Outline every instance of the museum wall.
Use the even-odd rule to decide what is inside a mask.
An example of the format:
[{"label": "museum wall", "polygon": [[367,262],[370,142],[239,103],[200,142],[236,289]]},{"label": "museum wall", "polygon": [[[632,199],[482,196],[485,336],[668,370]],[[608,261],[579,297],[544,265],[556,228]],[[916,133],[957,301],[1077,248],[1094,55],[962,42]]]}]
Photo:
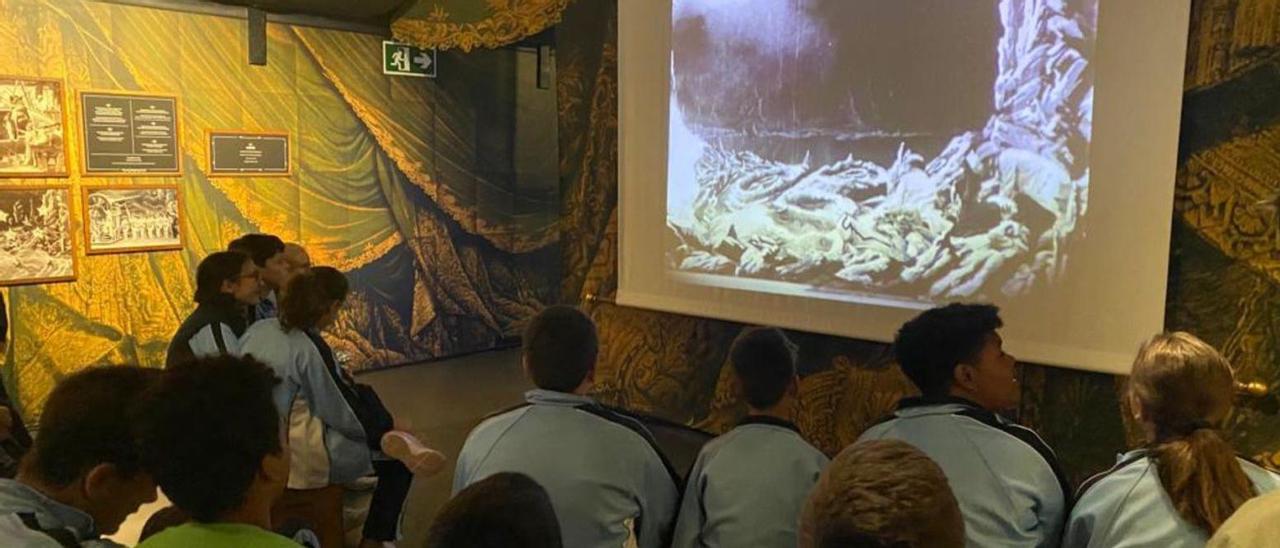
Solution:
[{"label": "museum wall", "polygon": [[[0,178],[0,193],[57,184],[69,187],[74,281],[5,287],[13,331],[3,366],[4,381],[31,421],[55,380],[92,364],[131,363],[160,367],[172,332],[193,308],[193,270],[200,259],[245,232],[268,232],[306,246],[316,264],[337,266],[351,278],[354,290],[338,324],[327,336],[358,368],[367,369],[445,357],[509,344],[521,320],[546,303],[559,300],[559,184],[555,159],[554,89],[536,88],[536,61],[512,48],[440,55],[437,80],[382,75],[380,36],[277,24],[268,25],[268,65],[248,65],[244,20],[75,0],[0,0],[0,75],[55,78],[64,81],[69,174],[61,178]],[[82,177],[78,92],[85,90],[168,94],[179,98],[180,177]],[[175,185],[181,190],[181,250],[86,255],[81,188],[90,185],[140,186],[154,184]],[[291,177],[209,177],[206,130],[286,131],[291,137]]]},{"label": "museum wall", "polygon": [[[1280,9],[1280,0],[1194,0],[1190,34],[1184,118],[1173,227],[1166,324],[1169,329],[1189,330],[1221,349],[1238,368],[1240,379],[1280,383],[1280,136]],[[562,207],[562,295],[588,307],[602,330],[602,355],[597,390],[602,400],[714,431],[725,431],[745,412],[745,405],[728,390],[725,361],[729,344],[743,327],[739,324],[621,307],[611,304],[617,281],[617,157],[616,0],[571,3],[557,31]],[[808,439],[831,454],[855,439],[870,423],[887,414],[912,387],[893,365],[885,345],[833,337],[793,333],[801,347],[802,409],[797,423]],[[1024,364],[1021,421],[1038,430],[1057,451],[1074,482],[1110,466],[1118,453],[1140,441],[1124,420],[1120,397],[1124,379],[1112,376]],[[1280,447],[1280,418],[1241,408],[1230,419],[1231,434],[1242,453],[1266,458]]]}]

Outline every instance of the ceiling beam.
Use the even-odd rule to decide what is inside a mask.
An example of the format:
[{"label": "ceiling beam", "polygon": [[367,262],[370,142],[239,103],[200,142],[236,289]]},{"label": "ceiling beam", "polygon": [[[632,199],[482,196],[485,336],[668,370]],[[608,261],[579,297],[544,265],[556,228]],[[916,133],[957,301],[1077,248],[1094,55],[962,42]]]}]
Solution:
[{"label": "ceiling beam", "polygon": [[[243,20],[248,20],[248,8],[200,0],[90,0],[96,2],[149,8],[188,13],[217,16]],[[273,23],[320,28],[370,34],[383,37],[390,37],[390,28],[367,23],[347,21],[311,15],[267,13],[267,21]]]}]

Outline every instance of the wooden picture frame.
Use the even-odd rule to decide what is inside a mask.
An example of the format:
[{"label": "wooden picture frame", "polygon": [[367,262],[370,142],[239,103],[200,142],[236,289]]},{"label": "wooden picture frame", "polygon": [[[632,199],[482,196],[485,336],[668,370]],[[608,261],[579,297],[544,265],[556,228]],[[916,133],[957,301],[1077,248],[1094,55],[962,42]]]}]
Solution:
[{"label": "wooden picture frame", "polygon": [[0,185],[0,286],[9,286],[74,281],[77,277],[77,257],[72,226],[72,193],[69,185]]},{"label": "wooden picture frame", "polygon": [[82,187],[83,221],[86,255],[182,250],[186,241],[183,229],[183,205],[181,193],[177,184],[147,184],[143,185],[86,185]]},{"label": "wooden picture frame", "polygon": [[[177,95],[161,93],[153,93],[113,90],[81,90],[77,93],[80,131],[80,166],[82,177],[179,177],[183,174],[182,123],[181,116],[182,110],[181,101]],[[91,132],[89,113],[85,102],[87,97],[102,97],[100,96],[117,97],[124,99],[156,99],[172,101],[173,107],[173,146],[174,170],[151,170],[144,168],[131,169],[127,168],[108,169],[91,166],[95,155],[104,155],[93,150],[89,143]],[[129,156],[137,154],[121,152],[113,154]]]},{"label": "wooden picture frame", "polygon": [[[256,131],[217,129],[205,131],[205,147],[208,164],[206,173],[208,177],[289,177],[293,175],[293,141],[290,133],[283,131]],[[285,145],[284,155],[285,165],[285,171],[247,171],[237,168],[230,169],[218,167],[215,163],[215,139],[220,137],[231,138],[256,137],[263,138],[283,138]]]},{"label": "wooden picture frame", "polygon": [[[65,82],[61,79],[10,75],[0,75],[0,178],[61,178],[70,176],[67,124],[68,119]],[[56,154],[56,160],[50,162],[47,154]],[[47,89],[53,93],[41,97]],[[59,112],[51,113],[50,108],[56,108]],[[16,165],[11,162],[23,162]]]}]

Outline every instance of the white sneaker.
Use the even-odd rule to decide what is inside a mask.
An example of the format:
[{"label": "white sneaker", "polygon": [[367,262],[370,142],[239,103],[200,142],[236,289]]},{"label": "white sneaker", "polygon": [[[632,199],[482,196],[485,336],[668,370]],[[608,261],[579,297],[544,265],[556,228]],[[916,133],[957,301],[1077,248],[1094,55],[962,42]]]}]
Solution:
[{"label": "white sneaker", "polygon": [[396,430],[385,433],[380,442],[383,451],[388,456],[402,462],[413,474],[428,476],[433,475],[443,469],[446,459],[443,454],[426,446],[410,433]]}]

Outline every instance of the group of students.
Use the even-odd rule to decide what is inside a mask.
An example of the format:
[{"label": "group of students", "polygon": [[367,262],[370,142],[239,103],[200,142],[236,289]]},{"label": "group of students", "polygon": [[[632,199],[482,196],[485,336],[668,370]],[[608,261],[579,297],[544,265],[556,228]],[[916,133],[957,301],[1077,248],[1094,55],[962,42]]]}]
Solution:
[{"label": "group of students", "polygon": [[[530,318],[523,335],[522,368],[534,386],[520,407],[496,413],[473,428],[457,458],[452,497],[429,528],[428,548],[521,546],[534,547],[992,547],[1269,546],[1280,531],[1280,476],[1236,456],[1220,429],[1232,408],[1235,380],[1229,363],[1213,348],[1188,333],[1158,334],[1140,348],[1129,379],[1126,400],[1146,438],[1143,447],[1121,456],[1116,466],[1073,490],[1051,449],[1036,433],[1004,417],[1020,403],[1016,360],[1002,350],[998,309],[987,305],[953,304],[924,312],[901,327],[893,343],[897,364],[920,391],[831,460],[804,440],[792,421],[798,411],[797,349],[780,329],[748,328],[733,342],[728,358],[732,381],[749,410],[736,427],[704,445],[687,475],[676,472],[644,424],[591,398],[600,342],[592,319],[574,307],[552,306]],[[31,547],[114,546],[104,538],[161,489],[174,505],[171,523],[146,532],[142,548],[331,545],[309,522],[280,523],[275,514],[282,500],[376,476],[377,481],[361,544],[374,547],[396,540],[404,500],[414,475],[440,471],[445,457],[404,432],[370,387],[355,382],[320,333],[336,322],[350,287],[337,269],[311,266],[304,250],[267,235],[247,235],[199,263],[194,311],[176,332],[164,371],[130,366],[92,367],[60,381],[44,405],[40,428],[13,479],[0,479],[0,545]]]},{"label": "group of students", "polygon": [[281,505],[303,506],[319,492],[342,487],[377,478],[361,534],[361,546],[380,546],[398,539],[400,516],[414,475],[430,475],[442,469],[446,459],[403,430],[370,387],[356,383],[319,332],[336,322],[350,287],[343,273],[330,267],[312,267],[305,249],[268,234],[250,234],[231,242],[227,251],[212,253],[197,265],[195,311],[183,322],[170,343],[163,372],[134,367],[93,368],[60,381],[45,405],[38,436],[9,480],[0,480],[0,546],[113,546],[100,536],[114,533],[125,517],[156,497],[157,484],[174,504],[148,522],[142,546],[298,546],[287,538],[266,531],[296,531],[296,539],[316,546],[342,543],[341,506],[328,523],[274,523]]},{"label": "group of students", "polygon": [[[250,356],[269,367],[280,382],[273,390],[274,404],[284,426],[290,461],[285,496],[289,506],[305,505],[321,491],[358,483],[362,478],[377,477],[362,535],[364,546],[379,546],[398,538],[400,516],[415,474],[430,475],[443,468],[446,458],[396,426],[395,419],[370,387],[356,383],[320,332],[336,323],[350,291],[348,280],[338,269],[312,265],[306,249],[269,234],[249,234],[231,242],[227,251],[210,254],[197,266],[195,300],[198,308],[181,324],[170,344],[165,365],[171,370],[197,359],[220,356]],[[321,540],[329,544],[338,542],[342,524],[329,520],[318,529]]]},{"label": "group of students", "polygon": [[1036,433],[1005,418],[1021,399],[1016,360],[1002,349],[998,308],[987,305],[953,304],[924,312],[901,327],[893,343],[897,363],[922,395],[901,400],[895,413],[870,428],[831,461],[803,439],[791,421],[797,405],[796,349],[777,328],[749,328],[733,343],[729,358],[734,385],[749,407],[748,414],[735,428],[704,445],[685,481],[670,468],[643,425],[590,399],[598,342],[592,321],[574,308],[552,307],[535,316],[524,335],[523,367],[538,389],[526,393],[527,405],[487,419],[472,431],[457,460],[453,502],[438,516],[429,546],[704,547],[727,546],[827,548],[848,547],[1244,547],[1273,545],[1280,530],[1280,476],[1235,455],[1220,429],[1231,410],[1235,392],[1233,369],[1215,349],[1188,333],[1157,334],[1139,349],[1128,384],[1127,403],[1146,435],[1144,447],[1122,455],[1115,466],[1074,490],[1060,469],[1056,455]]}]

